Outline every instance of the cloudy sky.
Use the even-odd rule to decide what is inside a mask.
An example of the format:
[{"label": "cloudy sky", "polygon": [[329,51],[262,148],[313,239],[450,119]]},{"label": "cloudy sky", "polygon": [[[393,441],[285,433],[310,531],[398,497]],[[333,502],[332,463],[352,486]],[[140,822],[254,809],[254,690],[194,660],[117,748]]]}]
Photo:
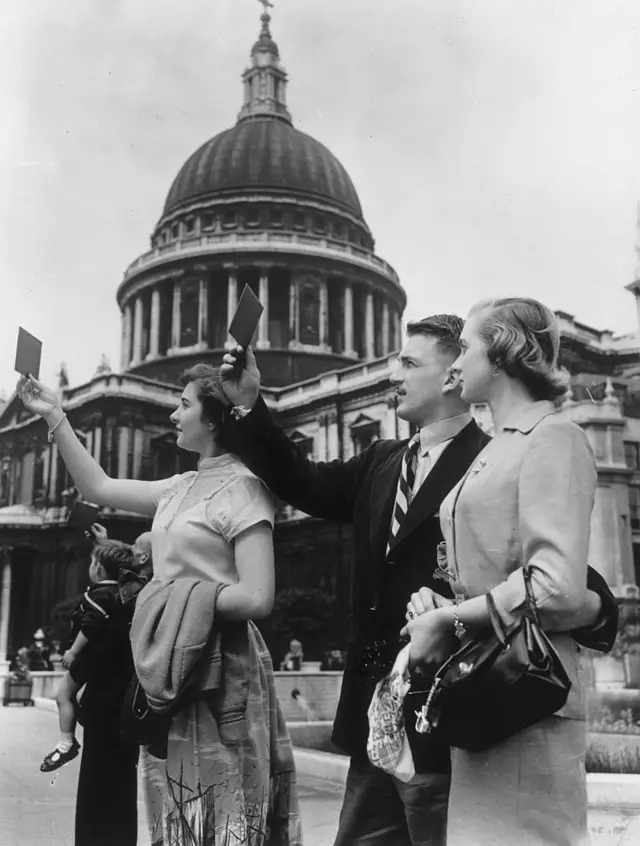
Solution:
[{"label": "cloudy sky", "polygon": [[[623,287],[634,279],[637,205],[640,195],[640,5],[633,0],[276,0],[271,28],[290,78],[289,103],[296,127],[320,139],[341,159],[354,180],[380,255],[395,266],[408,293],[407,318],[440,311],[465,312],[477,298],[510,293],[533,295],[591,325],[625,334],[635,329],[634,299]],[[114,294],[127,264],[145,249],[169,187],[184,160],[204,141],[234,123],[241,100],[240,76],[258,32],[261,8],[256,0],[4,0],[0,50],[2,130],[0,141],[0,288],[2,307],[0,387],[12,391],[16,331],[19,323],[44,340],[43,378],[52,381],[61,360],[67,362],[73,385],[91,378],[103,352],[118,366],[120,325]]]}]

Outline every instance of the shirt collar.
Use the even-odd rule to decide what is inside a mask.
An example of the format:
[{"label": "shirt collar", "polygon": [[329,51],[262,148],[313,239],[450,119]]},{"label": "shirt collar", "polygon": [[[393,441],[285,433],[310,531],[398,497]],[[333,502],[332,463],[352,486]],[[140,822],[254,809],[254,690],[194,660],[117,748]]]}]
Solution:
[{"label": "shirt collar", "polygon": [[468,412],[449,418],[437,421],[421,428],[419,433],[420,439],[420,449],[423,456],[431,449],[446,441],[451,440],[471,422],[472,418],[469,412]]},{"label": "shirt collar", "polygon": [[526,435],[533,430],[543,418],[555,413],[555,408],[552,402],[546,401],[538,401],[533,403],[523,411],[519,411],[508,417],[506,422],[503,427],[503,430],[517,430]]}]

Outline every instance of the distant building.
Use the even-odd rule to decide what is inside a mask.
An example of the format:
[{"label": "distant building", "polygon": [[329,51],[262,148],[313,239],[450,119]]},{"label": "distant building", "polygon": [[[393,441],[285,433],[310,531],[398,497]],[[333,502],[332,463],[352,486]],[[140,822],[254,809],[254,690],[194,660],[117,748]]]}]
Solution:
[{"label": "distant building", "polygon": [[[116,294],[122,317],[120,373],[113,373],[104,359],[89,383],[71,388],[65,367],[61,368],[60,387],[67,415],[88,449],[111,476],[157,479],[191,467],[191,458],[177,449],[169,415],[179,400],[178,373],[196,361],[220,362],[230,319],[244,284],[249,285],[266,306],[255,341],[266,401],[295,441],[317,460],[352,457],[377,438],[408,436],[410,427],[396,417],[389,381],[391,357],[401,344],[401,319],[407,299],[393,268],[378,255],[350,176],[328,148],[293,127],[285,98],[287,80],[266,12],[244,76],[244,100],[236,125],[210,139],[186,161],[170,188],[163,212],[151,235],[151,248],[128,267]],[[0,411],[0,561],[3,591],[0,606],[0,657],[26,643],[34,629],[51,624],[51,606],[78,593],[86,583],[88,543],[65,524],[69,508],[77,494],[43,422],[28,416],[15,396]],[[592,562],[620,594],[639,582],[640,566],[640,333],[622,339],[587,327],[560,311],[564,360],[573,375],[573,391],[561,411],[579,421],[588,433],[598,459],[599,487],[593,522]],[[277,587],[320,588],[335,600],[334,640],[343,646],[347,637],[352,549],[351,528],[312,519],[284,505],[279,510],[275,536]],[[101,519],[114,537],[130,541],[149,524],[147,519],[107,509]],[[478,408],[477,416],[490,429],[485,410]],[[640,278],[630,286],[640,301]]]}]

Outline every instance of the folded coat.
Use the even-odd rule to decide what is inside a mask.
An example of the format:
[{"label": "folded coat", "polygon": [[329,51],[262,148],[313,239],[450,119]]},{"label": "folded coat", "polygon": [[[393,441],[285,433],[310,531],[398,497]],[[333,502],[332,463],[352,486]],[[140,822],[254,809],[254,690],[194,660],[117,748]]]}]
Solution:
[{"label": "folded coat", "polygon": [[247,735],[245,716],[249,679],[248,627],[246,622],[216,624],[216,598],[224,586],[222,582],[191,579],[176,579],[167,581],[153,580],[142,589],[138,596],[130,633],[135,671],[152,710],[158,713],[167,713],[175,709],[186,692],[205,697],[217,722],[223,743],[241,742]]}]

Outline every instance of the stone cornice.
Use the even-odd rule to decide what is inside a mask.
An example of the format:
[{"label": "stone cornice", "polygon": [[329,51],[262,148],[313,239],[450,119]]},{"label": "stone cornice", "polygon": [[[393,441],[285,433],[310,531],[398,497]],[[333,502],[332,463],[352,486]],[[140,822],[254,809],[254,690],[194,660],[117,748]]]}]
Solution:
[{"label": "stone cornice", "polygon": [[[267,253],[267,261],[277,263],[278,256],[312,258],[361,270],[391,286],[391,292],[403,309],[406,304],[406,294],[401,286],[396,272],[386,261],[366,249],[331,239],[303,234],[273,231],[275,232],[223,233],[199,236],[149,251],[138,258],[125,271],[124,278],[118,289],[117,298],[120,305],[133,280],[144,274],[146,286],[148,271],[168,266],[186,259],[202,259],[219,256],[223,263],[236,261],[241,264],[243,260],[251,261]],[[164,272],[162,278],[168,278]]]}]

